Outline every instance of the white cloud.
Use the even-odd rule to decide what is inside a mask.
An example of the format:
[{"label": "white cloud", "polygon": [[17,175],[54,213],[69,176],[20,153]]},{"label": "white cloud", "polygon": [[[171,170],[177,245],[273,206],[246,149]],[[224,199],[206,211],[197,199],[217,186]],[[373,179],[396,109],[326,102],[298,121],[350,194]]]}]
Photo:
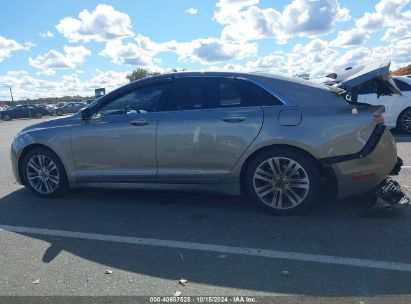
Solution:
[{"label": "white cloud", "polygon": [[5,38],[6,37],[0,36],[0,62],[1,62],[6,58],[10,57],[11,53],[20,50],[25,48],[20,44],[14,40]]},{"label": "white cloud", "polygon": [[236,69],[240,71],[264,71],[279,74],[284,74],[290,76],[301,73],[309,73],[313,79],[322,77],[331,72],[335,72],[350,66],[354,66],[370,62],[392,60],[391,68],[395,69],[410,63],[411,53],[411,37],[392,41],[387,45],[381,45],[373,48],[361,47],[352,48],[347,50],[336,49],[334,43],[319,39],[314,39],[306,44],[298,44],[294,46],[292,50],[288,52],[282,51],[276,51],[269,55],[260,57],[255,60],[249,60],[243,65],[227,64],[222,67],[215,67],[218,69]]},{"label": "white cloud", "polygon": [[295,45],[291,52],[276,51],[267,56],[260,57],[253,61],[247,61],[242,70],[253,71],[263,71],[291,76],[296,74],[305,73],[309,73],[312,78],[316,79],[324,76],[329,73],[343,69],[349,66],[354,66],[363,63],[364,61],[379,60],[385,60],[386,54],[378,56],[374,51],[364,47],[351,49],[342,53],[333,48],[331,43],[318,38],[312,40],[306,44],[299,44]]},{"label": "white cloud", "polygon": [[383,28],[384,26],[384,20],[383,16],[379,15],[380,14],[366,12],[363,17],[362,17],[356,21],[356,26],[362,30],[372,32],[377,31]]},{"label": "white cloud", "polygon": [[51,75],[55,74],[55,70],[58,69],[75,68],[77,63],[82,63],[87,56],[91,55],[91,51],[82,46],[78,46],[74,47],[64,46],[64,54],[53,49],[43,55],[40,55],[35,58],[29,58],[29,63],[31,66],[41,70],[41,74],[47,75]]},{"label": "white cloud", "polygon": [[45,38],[50,38],[54,37],[54,34],[52,32],[48,31],[46,32],[40,32],[39,35],[40,37]]},{"label": "white cloud", "polygon": [[370,60],[380,60],[378,61],[387,60],[392,60],[391,69],[395,69],[410,63],[411,53],[411,38],[406,39],[402,39],[395,41],[388,45],[383,45],[375,47],[371,51]]},{"label": "white cloud", "polygon": [[354,46],[363,45],[368,39],[370,35],[366,32],[354,28],[346,31],[339,31],[337,37],[331,42],[333,46],[342,47],[350,47]]},{"label": "white cloud", "polygon": [[199,39],[196,39],[189,42],[180,42],[172,41],[161,44],[161,48],[164,50],[173,51],[179,55],[179,61],[198,62],[204,64],[210,64],[235,59],[242,59],[249,56],[254,56],[257,52],[257,45],[254,43],[247,43],[231,41],[225,41],[221,39],[213,38],[203,38]]},{"label": "white cloud", "polygon": [[283,53],[279,52],[281,53],[274,53],[267,56],[261,57],[259,58],[255,61],[249,61],[246,63],[246,67],[250,70],[255,71],[268,69],[269,70],[278,70],[278,66],[279,67],[284,63],[286,59]]},{"label": "white cloud", "polygon": [[27,42],[25,42],[24,45],[24,50],[28,51],[32,49],[31,48],[38,46],[34,43],[30,41]]},{"label": "white cloud", "polygon": [[372,33],[377,32],[385,28],[389,27],[389,28],[381,39],[384,41],[399,39],[409,36],[409,30],[407,25],[411,23],[411,10],[404,10],[406,5],[411,1],[409,0],[380,0],[375,6],[375,10],[372,12],[367,12],[360,18],[355,21],[355,27],[349,30],[339,32],[337,38],[331,43],[335,46],[340,47],[351,47],[363,45],[370,37]]},{"label": "white cloud", "polygon": [[131,72],[101,71],[100,72],[90,78],[90,79],[83,81],[79,79],[77,74],[64,75],[61,79],[54,81],[47,81],[30,76],[26,74],[22,75],[13,75],[13,73],[0,76],[0,100],[9,100],[9,87],[13,87],[13,93],[16,100],[24,100],[28,98],[33,99],[43,97],[50,97],[73,96],[79,95],[84,96],[94,96],[94,89],[102,87],[106,88],[106,93],[127,83],[126,75]]},{"label": "white cloud", "polygon": [[411,38],[411,33],[408,26],[404,25],[396,25],[393,27],[391,27],[387,29],[384,35],[384,36],[380,39],[384,41],[399,40],[397,39]]},{"label": "white cloud", "polygon": [[349,10],[340,6],[337,0],[294,0],[284,8],[285,9],[281,12],[272,8],[261,9],[256,5],[260,2],[256,0],[233,1],[235,0],[220,0],[217,4],[217,10],[214,14],[215,20],[224,26],[222,36],[224,39],[237,40],[253,40],[265,38],[274,38],[281,44],[286,42],[290,37],[297,36],[306,36],[310,37],[331,32],[334,28],[337,22],[343,22],[350,19]]},{"label": "white cloud", "polygon": [[411,24],[411,10],[404,11],[404,7],[408,4],[410,0],[382,0],[375,5],[375,11],[371,13],[368,12],[364,14],[364,16],[360,18],[356,21],[356,27],[365,31],[373,32],[381,30],[382,28],[397,25]]},{"label": "white cloud", "polygon": [[86,9],[80,12],[78,19],[70,17],[62,19],[56,27],[57,30],[67,38],[71,42],[75,42],[82,41],[86,42],[93,41],[107,41],[121,38],[130,37],[134,35],[131,29],[131,24],[130,17],[125,13],[115,10],[111,5],[99,4],[94,11],[90,12]]},{"label": "white cloud", "polygon": [[174,40],[161,43],[156,43],[149,38],[142,35],[137,35],[133,42],[124,43],[120,40],[116,40],[107,42],[105,47],[99,54],[103,56],[111,58],[113,63],[123,65],[137,66],[145,68],[155,71],[160,71],[164,70],[157,66],[160,62],[159,58],[154,57],[161,52],[175,52],[178,56],[178,61],[183,62],[198,62],[202,64],[210,64],[235,59],[241,59],[250,56],[254,56],[257,52],[257,45],[254,43],[247,43],[230,41],[226,41],[216,38],[202,38],[193,40],[189,42],[178,42]]},{"label": "white cloud", "polygon": [[190,8],[185,11],[185,12],[189,14],[193,15],[198,13],[198,9],[196,8]]},{"label": "white cloud", "polygon": [[111,58],[112,62],[116,64],[125,65],[144,67],[152,69],[156,69],[153,58],[156,54],[162,50],[161,45],[154,42],[149,38],[142,35],[137,35],[133,41],[125,44],[120,40],[107,41],[105,48],[98,54],[100,55]]},{"label": "white cloud", "polygon": [[8,76],[21,76],[30,74],[27,72],[29,71],[23,70],[9,70],[11,71],[7,71],[6,74]]},{"label": "white cloud", "polygon": [[350,19],[349,10],[340,6],[337,0],[318,0],[314,1],[304,0],[295,0],[286,6],[282,14],[282,24],[289,34],[297,34],[316,35],[330,32],[334,27],[337,22],[347,21]]}]

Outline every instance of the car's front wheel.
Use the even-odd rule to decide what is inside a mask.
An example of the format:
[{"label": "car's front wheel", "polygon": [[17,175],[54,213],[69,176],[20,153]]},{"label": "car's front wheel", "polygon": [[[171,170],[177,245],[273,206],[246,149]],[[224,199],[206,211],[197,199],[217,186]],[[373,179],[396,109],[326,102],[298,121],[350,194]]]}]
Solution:
[{"label": "car's front wheel", "polygon": [[28,152],[24,157],[21,170],[26,186],[37,195],[44,197],[55,197],[63,193],[67,188],[67,180],[64,168],[59,158],[54,153],[47,149],[42,147],[38,147]]},{"label": "car's front wheel", "polygon": [[411,134],[411,108],[407,108],[401,113],[398,119],[398,126],[401,130],[402,131],[406,133]]},{"label": "car's front wheel", "polygon": [[279,148],[275,150],[262,152],[252,159],[246,171],[245,178],[245,184],[248,194],[261,206],[278,215],[287,215],[299,213],[305,211],[315,203],[318,197],[321,185],[319,168],[315,162],[305,154],[295,150]]}]

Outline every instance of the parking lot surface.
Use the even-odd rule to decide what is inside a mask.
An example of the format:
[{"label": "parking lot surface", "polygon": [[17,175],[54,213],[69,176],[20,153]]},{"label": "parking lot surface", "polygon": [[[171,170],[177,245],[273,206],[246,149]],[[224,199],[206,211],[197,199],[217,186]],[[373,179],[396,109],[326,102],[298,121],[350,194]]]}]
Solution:
[{"label": "parking lot surface", "polygon": [[[337,201],[326,199],[312,212],[303,216],[277,217],[266,213],[243,198],[202,193],[85,189],[71,191],[65,197],[45,200],[35,196],[14,181],[9,160],[9,150],[14,135],[24,127],[40,120],[16,120],[0,123],[0,295],[174,295],[177,290],[183,295],[269,295],[284,299],[300,299],[306,297],[314,302],[323,299],[371,303],[377,298],[406,303],[411,299],[411,206],[393,210],[371,211],[360,197]],[[406,164],[397,179],[404,187],[411,188],[411,136],[396,134],[399,154]],[[184,287],[177,282],[182,278],[188,281]]]}]

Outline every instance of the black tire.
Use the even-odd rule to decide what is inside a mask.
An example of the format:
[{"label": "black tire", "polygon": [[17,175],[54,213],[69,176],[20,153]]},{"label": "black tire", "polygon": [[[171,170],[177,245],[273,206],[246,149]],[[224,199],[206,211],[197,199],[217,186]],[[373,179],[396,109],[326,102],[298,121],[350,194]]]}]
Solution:
[{"label": "black tire", "polygon": [[398,120],[397,127],[403,132],[409,134],[411,134],[411,107],[410,107],[406,109],[399,115]]},{"label": "black tire", "polygon": [[56,115],[61,116],[63,113],[61,111],[57,111],[56,114]]},{"label": "black tire", "polygon": [[36,113],[36,118],[39,119],[42,117],[42,114],[39,112]]},{"label": "black tire", "polygon": [[5,114],[3,118],[5,121],[10,121],[11,120],[11,116],[9,114]]},{"label": "black tire", "polygon": [[[24,157],[21,164],[21,171],[25,186],[29,188],[32,192],[39,196],[47,198],[56,197],[62,195],[68,188],[68,184],[65,170],[63,165],[57,155],[48,149],[44,147],[37,147],[28,152]],[[43,181],[43,186],[40,185],[40,190],[36,189],[32,183],[39,182],[39,179],[35,179],[34,181],[30,182],[28,174],[32,174],[36,175],[36,173],[29,173],[29,171],[34,172],[33,167],[30,167],[28,170],[29,163],[32,159],[35,160],[36,158],[43,156],[46,158],[45,165],[43,168],[47,166],[47,163],[52,164],[46,160],[49,159],[55,164],[56,169],[50,170],[50,175],[54,176],[57,171],[58,173],[58,182],[54,183],[48,182],[49,185],[52,185],[52,191],[46,193],[40,192],[47,189]]]},{"label": "black tire", "polygon": [[[267,150],[258,154],[251,160],[246,169],[244,176],[244,183],[245,189],[249,197],[260,206],[274,214],[279,215],[291,215],[303,213],[311,208],[318,200],[321,187],[320,171],[318,166],[313,159],[303,153],[293,149],[281,148],[276,149]],[[261,169],[265,172],[271,170],[270,159],[276,159],[279,163],[274,168],[281,167],[284,172],[287,162],[291,164],[295,163],[292,168],[295,173],[288,177],[278,175],[268,178],[263,174],[264,180],[260,180],[262,175],[256,173],[257,169]],[[294,185],[299,184],[295,188],[290,185],[293,180]],[[291,202],[295,202],[300,200],[294,207]],[[256,189],[262,189],[259,196]],[[260,198],[266,191],[269,194]],[[280,204],[280,195],[281,197],[281,204],[283,208],[279,208]],[[255,174],[260,177],[255,178]],[[279,179],[274,182],[274,178]],[[309,187],[307,189],[300,187]]]}]

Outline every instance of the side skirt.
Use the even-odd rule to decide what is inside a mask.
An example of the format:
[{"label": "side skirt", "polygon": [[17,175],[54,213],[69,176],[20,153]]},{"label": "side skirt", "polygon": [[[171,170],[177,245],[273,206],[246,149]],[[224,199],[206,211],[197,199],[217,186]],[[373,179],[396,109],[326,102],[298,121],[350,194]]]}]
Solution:
[{"label": "side skirt", "polygon": [[217,193],[221,194],[234,195],[241,195],[240,187],[239,183],[231,183],[209,184],[171,184],[149,183],[115,183],[93,182],[84,182],[80,183],[75,183],[70,187],[75,188],[97,188],[120,189],[130,189],[151,190],[155,191],[170,190],[180,191],[199,192]]}]

